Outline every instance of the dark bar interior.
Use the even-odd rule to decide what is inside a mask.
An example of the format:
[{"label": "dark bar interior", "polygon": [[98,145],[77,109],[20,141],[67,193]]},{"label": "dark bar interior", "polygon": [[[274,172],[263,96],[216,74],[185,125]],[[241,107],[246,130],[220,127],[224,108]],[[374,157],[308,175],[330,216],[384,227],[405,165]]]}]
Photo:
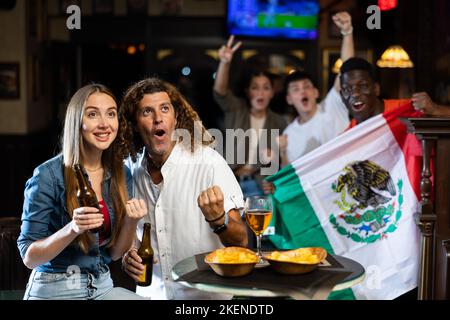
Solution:
[{"label": "dark bar interior", "polygon": [[[100,83],[110,88],[120,102],[128,88],[139,80],[154,76],[174,85],[196,111],[206,129],[227,130],[226,115],[212,93],[220,60],[217,52],[233,32],[242,45],[234,52],[229,79],[230,87],[239,98],[247,94],[241,89],[246,75],[252,69],[268,69],[273,76],[275,95],[268,106],[273,112],[291,120],[295,110],[287,104],[282,85],[291,70],[306,70],[312,77],[318,90],[318,100],[324,99],[334,84],[339,72],[337,63],[344,33],[332,22],[332,15],[345,10],[351,15],[355,55],[368,61],[375,68],[381,87],[379,99],[410,99],[414,93],[425,92],[436,105],[450,106],[450,2],[446,0],[409,0],[387,1],[365,0],[327,0],[311,1],[319,6],[315,16],[317,24],[311,34],[301,36],[290,34],[291,25],[285,25],[280,33],[248,35],[227,23],[234,1],[222,0],[147,0],[137,1],[115,0],[108,1],[8,0],[0,3],[0,162],[1,171],[0,240],[0,299],[22,299],[31,270],[25,266],[17,248],[24,202],[25,184],[37,166],[61,152],[60,145],[66,109],[70,99],[79,88],[91,83]],[[417,285],[396,299],[450,299],[450,264],[449,255],[450,227],[449,182],[450,130],[448,116],[441,119],[430,118],[430,122],[409,122],[408,129],[422,143],[424,154],[433,163],[424,165],[417,174],[422,179],[421,194],[421,214],[418,218],[418,243],[422,241]],[[120,259],[110,265],[114,284],[135,291],[135,282],[122,271]],[[410,65],[387,66],[391,61],[382,61],[387,49],[395,46],[407,54]],[[264,236],[262,248],[268,250],[277,247]],[[259,1],[268,7],[272,4],[283,6],[290,1],[268,1]],[[252,232],[247,230],[250,248],[256,250],[256,243]],[[378,4],[379,16],[367,9]],[[244,1],[249,7],[257,1]],[[430,171],[436,176],[427,181]],[[432,187],[423,187],[432,181]]]}]

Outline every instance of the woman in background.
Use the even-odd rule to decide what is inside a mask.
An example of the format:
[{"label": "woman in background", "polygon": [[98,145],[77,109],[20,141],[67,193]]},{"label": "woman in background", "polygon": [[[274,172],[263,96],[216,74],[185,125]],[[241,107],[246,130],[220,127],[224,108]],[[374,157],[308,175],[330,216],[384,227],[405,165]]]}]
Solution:
[{"label": "woman in background", "polygon": [[[253,70],[246,75],[245,92],[247,98],[241,99],[234,95],[229,88],[230,67],[234,53],[241,47],[241,42],[233,44],[235,36],[231,36],[226,44],[218,50],[218,56],[220,60],[213,89],[213,95],[216,102],[225,114],[225,129],[241,129],[245,132],[250,132],[249,143],[239,137],[239,131],[235,131],[239,138],[234,143],[234,159],[226,159],[238,180],[245,197],[259,195],[263,195],[262,185],[264,177],[261,173],[261,168],[268,164],[269,160],[275,157],[278,152],[272,152],[278,147],[277,140],[272,139],[271,130],[278,130],[280,135],[287,125],[284,117],[270,110],[269,105],[275,93],[272,81],[272,75],[265,70]],[[226,150],[226,155],[231,154],[230,150]],[[262,144],[264,138],[266,143]]]}]

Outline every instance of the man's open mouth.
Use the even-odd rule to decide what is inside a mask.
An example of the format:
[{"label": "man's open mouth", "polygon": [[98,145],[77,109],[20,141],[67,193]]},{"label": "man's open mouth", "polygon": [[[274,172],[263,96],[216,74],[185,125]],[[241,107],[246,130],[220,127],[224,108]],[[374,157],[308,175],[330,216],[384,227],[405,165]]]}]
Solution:
[{"label": "man's open mouth", "polygon": [[353,102],[352,106],[355,111],[359,111],[363,109],[365,106],[366,105],[362,102],[359,101],[354,103]]},{"label": "man's open mouth", "polygon": [[165,134],[166,133],[165,130],[161,129],[157,129],[154,134],[155,136],[159,137],[163,137]]},{"label": "man's open mouth", "polygon": [[308,104],[309,100],[308,97],[305,97],[301,99],[302,106],[303,104],[304,106]]}]

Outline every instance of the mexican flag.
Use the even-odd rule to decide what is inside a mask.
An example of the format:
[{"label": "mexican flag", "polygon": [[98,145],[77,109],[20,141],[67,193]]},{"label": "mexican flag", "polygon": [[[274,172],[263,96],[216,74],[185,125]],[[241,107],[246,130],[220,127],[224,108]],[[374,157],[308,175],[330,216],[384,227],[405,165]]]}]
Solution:
[{"label": "mexican flag", "polygon": [[275,234],[268,237],[278,249],[288,249],[313,246],[324,247],[328,252],[350,258],[363,265],[366,272],[364,282],[353,287],[348,297],[362,299],[393,299],[417,286],[419,259],[419,231],[413,218],[418,206],[420,191],[419,187],[421,167],[421,145],[414,136],[406,133],[406,128],[397,117],[417,117],[421,115],[409,103],[390,112],[378,115],[360,124],[297,160],[267,179],[274,183],[276,189],[273,198],[274,211],[271,223],[275,228]]}]

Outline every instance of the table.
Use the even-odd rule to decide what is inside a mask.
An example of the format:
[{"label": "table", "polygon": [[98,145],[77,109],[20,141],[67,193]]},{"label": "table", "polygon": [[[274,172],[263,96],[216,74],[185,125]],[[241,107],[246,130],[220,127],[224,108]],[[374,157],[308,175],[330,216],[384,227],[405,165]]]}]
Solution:
[{"label": "table", "polygon": [[[184,281],[177,281],[182,285],[204,291],[216,293],[228,294],[236,296],[257,297],[276,297],[287,296],[284,294],[280,294],[280,292],[274,292],[270,290],[255,288],[243,288],[236,285],[223,285],[198,282],[193,283]],[[337,291],[349,288],[363,281],[365,275],[365,271],[362,265],[351,259],[336,255],[330,255],[344,268],[339,268],[339,271],[345,270],[344,271],[350,272],[344,279],[340,281],[333,287],[332,291]],[[172,276],[175,281],[189,273],[197,270],[197,265],[195,257],[189,257],[176,264],[172,270]],[[326,270],[335,271],[332,267]]]}]

